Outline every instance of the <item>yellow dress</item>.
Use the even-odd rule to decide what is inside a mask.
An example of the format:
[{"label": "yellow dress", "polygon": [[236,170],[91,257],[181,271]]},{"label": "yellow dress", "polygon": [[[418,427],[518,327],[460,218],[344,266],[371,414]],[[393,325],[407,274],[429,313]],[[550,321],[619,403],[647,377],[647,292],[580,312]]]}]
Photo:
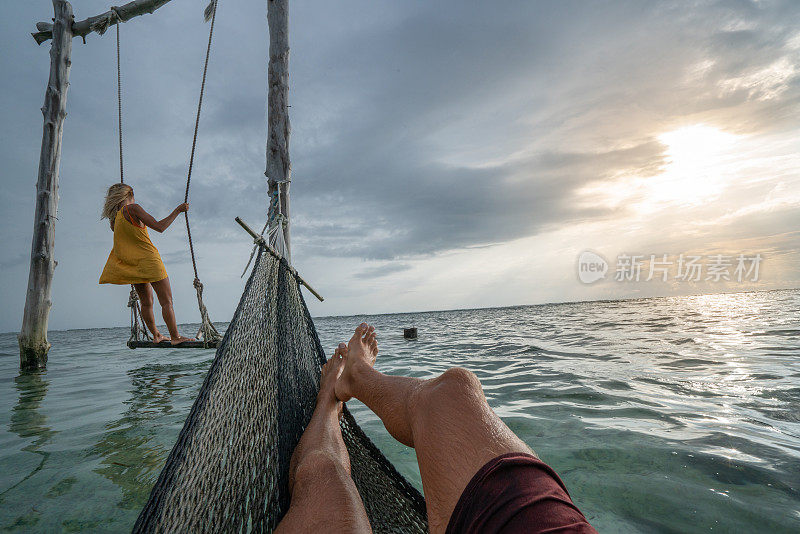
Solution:
[{"label": "yellow dress", "polygon": [[167,277],[167,273],[159,253],[151,241],[146,226],[139,227],[128,221],[120,209],[115,217],[114,228],[114,244],[100,278],[99,283],[124,284],[131,284],[153,282],[161,280]]}]

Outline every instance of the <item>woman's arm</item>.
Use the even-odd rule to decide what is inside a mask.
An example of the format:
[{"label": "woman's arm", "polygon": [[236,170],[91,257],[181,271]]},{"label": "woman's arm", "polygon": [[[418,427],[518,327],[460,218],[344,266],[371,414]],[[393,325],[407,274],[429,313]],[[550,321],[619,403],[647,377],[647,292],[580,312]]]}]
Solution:
[{"label": "woman's arm", "polygon": [[147,226],[160,233],[166,230],[180,213],[187,211],[189,206],[188,203],[182,203],[173,210],[168,216],[161,220],[157,220],[143,209],[140,205],[136,204],[129,205],[129,209],[130,213]]}]

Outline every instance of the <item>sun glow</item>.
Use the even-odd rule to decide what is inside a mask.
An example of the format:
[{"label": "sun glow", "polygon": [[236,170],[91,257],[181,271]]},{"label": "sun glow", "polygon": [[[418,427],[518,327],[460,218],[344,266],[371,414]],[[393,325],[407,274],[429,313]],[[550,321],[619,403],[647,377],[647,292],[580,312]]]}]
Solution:
[{"label": "sun glow", "polygon": [[716,128],[700,124],[684,127],[661,135],[657,138],[668,147],[667,154],[675,164],[706,166],[716,160],[720,154],[724,152],[735,143],[737,136],[722,131]]},{"label": "sun glow", "polygon": [[744,137],[728,133],[714,127],[702,124],[697,124],[680,128],[657,136],[658,141],[665,146],[662,171],[654,175],[643,176],[620,173],[616,180],[590,184],[580,190],[580,194],[595,204],[600,198],[606,206],[625,206],[641,214],[650,214],[666,208],[678,206],[697,206],[715,200],[729,186],[742,177],[742,152],[753,148],[744,143]]},{"label": "sun glow", "polygon": [[667,163],[664,172],[646,181],[647,187],[646,202],[653,203],[675,202],[686,205],[696,205],[712,199],[720,193],[726,184],[730,164],[736,159],[736,150],[739,140],[738,136],[724,132],[716,128],[701,124],[681,128],[661,135],[657,138],[667,147],[666,153]]}]

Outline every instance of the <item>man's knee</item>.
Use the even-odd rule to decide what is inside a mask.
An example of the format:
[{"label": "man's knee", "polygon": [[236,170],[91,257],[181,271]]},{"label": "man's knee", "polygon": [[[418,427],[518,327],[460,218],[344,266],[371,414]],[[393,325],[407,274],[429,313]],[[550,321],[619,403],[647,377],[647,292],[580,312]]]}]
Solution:
[{"label": "man's knee", "polygon": [[323,481],[327,482],[349,476],[344,465],[329,453],[322,451],[308,453],[298,462],[294,476],[294,489],[306,482],[310,481],[313,483],[318,484]]},{"label": "man's knee", "polygon": [[145,293],[145,295],[144,296],[140,295],[139,297],[140,303],[140,307],[143,308],[152,308],[153,306],[153,299],[152,295]]},{"label": "man's knee", "polygon": [[438,389],[450,394],[457,395],[474,395],[478,393],[482,394],[482,388],[479,380],[474,373],[464,368],[458,367],[454,367],[447,370],[434,381]]},{"label": "man's knee", "polygon": [[170,295],[159,295],[158,298],[159,303],[162,308],[165,307],[171,307],[173,303],[172,296]]},{"label": "man's knee", "polygon": [[473,372],[463,368],[455,367],[449,369],[438,377],[427,382],[415,395],[413,401],[423,408],[433,408],[440,407],[453,402],[484,400],[482,388],[479,380]]}]

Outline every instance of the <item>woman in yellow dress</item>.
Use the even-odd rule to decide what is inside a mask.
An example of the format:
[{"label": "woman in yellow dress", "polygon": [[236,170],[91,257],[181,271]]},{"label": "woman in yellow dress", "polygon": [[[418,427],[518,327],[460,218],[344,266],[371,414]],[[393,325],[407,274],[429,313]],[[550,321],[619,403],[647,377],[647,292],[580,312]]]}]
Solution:
[{"label": "woman in yellow dress", "polygon": [[153,289],[162,308],[162,315],[170,335],[169,342],[174,345],[192,339],[179,335],[172,303],[172,294],[168,276],[159,253],[149,238],[147,226],[160,233],[166,230],[179,214],[188,210],[188,204],[184,203],[175,208],[170,215],[159,221],[149,214],[135,202],[133,189],[129,185],[120,183],[112,185],[107,192],[101,218],[107,218],[114,233],[114,244],[100,278],[99,284],[107,283],[124,285],[133,284],[139,297],[143,320],[153,335],[153,341],[157,343],[168,339],[160,333],[155,324],[153,308]]}]

